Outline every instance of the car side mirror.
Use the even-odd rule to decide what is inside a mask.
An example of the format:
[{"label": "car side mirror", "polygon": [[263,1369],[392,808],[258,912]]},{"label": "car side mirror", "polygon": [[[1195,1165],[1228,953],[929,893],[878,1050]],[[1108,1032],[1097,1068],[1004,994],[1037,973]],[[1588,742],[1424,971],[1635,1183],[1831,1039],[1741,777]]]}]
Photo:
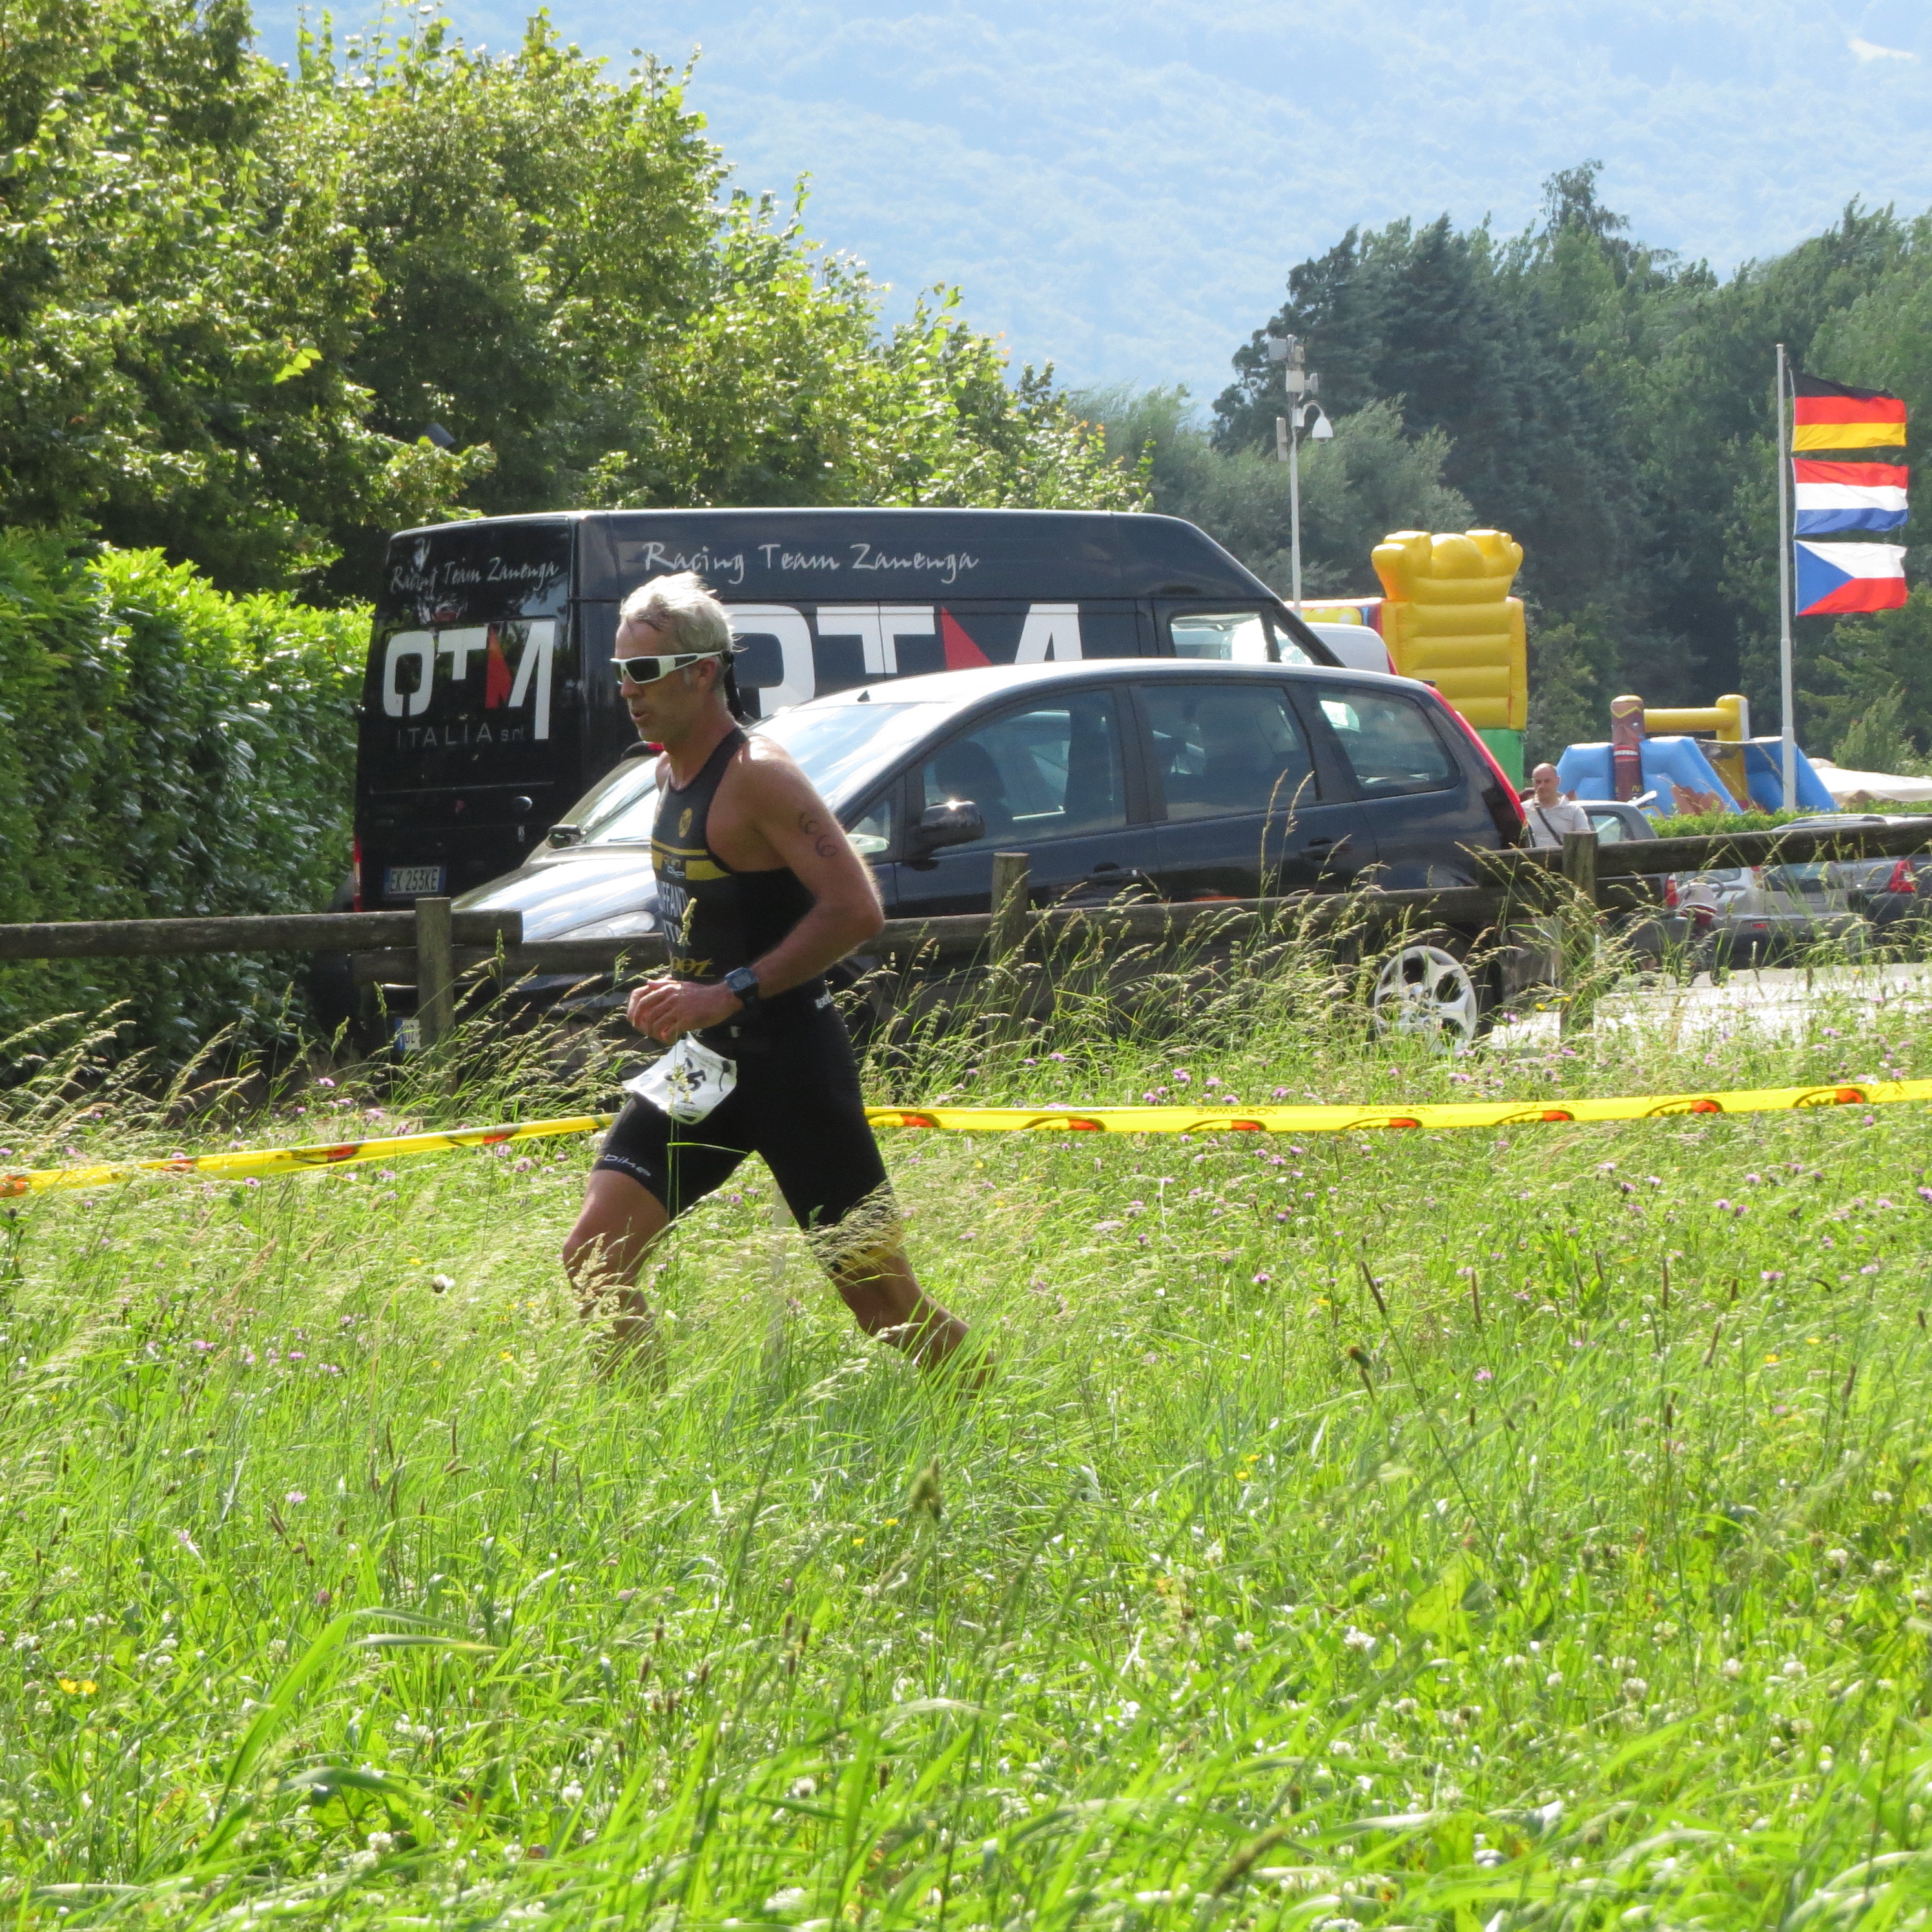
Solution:
[{"label": "car side mirror", "polygon": [[987,836],[983,814],[974,801],[950,800],[926,808],[912,825],[909,843],[914,855],[922,855],[941,848],[979,841]]}]

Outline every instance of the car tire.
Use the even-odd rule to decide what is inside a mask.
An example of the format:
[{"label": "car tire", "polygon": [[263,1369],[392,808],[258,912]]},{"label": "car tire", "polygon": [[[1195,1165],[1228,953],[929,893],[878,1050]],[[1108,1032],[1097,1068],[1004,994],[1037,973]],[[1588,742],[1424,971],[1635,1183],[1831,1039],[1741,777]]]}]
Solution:
[{"label": "car tire", "polygon": [[1399,946],[1372,959],[1367,997],[1372,1028],[1379,1037],[1421,1034],[1454,1048],[1470,1044],[1489,1028],[1496,1003],[1492,974],[1486,969],[1468,964],[1468,942],[1455,934],[1437,932],[1409,938]]}]

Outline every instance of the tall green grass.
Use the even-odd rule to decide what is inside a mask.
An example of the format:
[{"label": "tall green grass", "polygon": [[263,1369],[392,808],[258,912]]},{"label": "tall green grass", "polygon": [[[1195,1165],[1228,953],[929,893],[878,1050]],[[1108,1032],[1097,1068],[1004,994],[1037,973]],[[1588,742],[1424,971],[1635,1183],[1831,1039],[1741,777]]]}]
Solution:
[{"label": "tall green grass", "polygon": [[[976,1397],[860,1336],[810,1264],[758,1165],[680,1228],[650,1279],[670,1318],[666,1378],[604,1374],[555,1262],[593,1150],[578,1142],[247,1186],[179,1179],[0,1203],[5,1377],[0,1415],[0,1817],[9,1908],[25,1923],[932,1926],[1732,1926],[1910,1922],[1927,1906],[1928,1641],[1932,1624],[1932,1359],[1926,1334],[1932,1120],[1904,1107],[1368,1138],[892,1136],[887,1154],[923,1278],[988,1338],[998,1372]],[[1760,1033],[1745,1016],[1513,1040],[1456,1057],[1366,1038],[1334,979],[1292,948],[1172,977],[1134,1020],[1070,987],[1042,1023],[916,1032],[878,1058],[880,1098],[1524,1097],[1828,1081],[1932,1067],[1924,1011],[1819,994],[1801,1036]],[[609,1102],[622,1054],[477,1022],[444,1070],[335,1072],[336,1085],[179,1084],[158,1101],[57,1063],[10,1097],[0,1166],[350,1134]]]}]

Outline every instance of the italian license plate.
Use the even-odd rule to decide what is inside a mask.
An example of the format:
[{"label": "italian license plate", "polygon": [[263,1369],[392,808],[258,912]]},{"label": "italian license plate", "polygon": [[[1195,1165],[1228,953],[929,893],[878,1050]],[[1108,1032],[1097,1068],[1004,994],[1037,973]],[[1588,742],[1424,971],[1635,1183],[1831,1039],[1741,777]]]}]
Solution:
[{"label": "italian license plate", "polygon": [[390,866],[386,869],[384,896],[389,898],[442,896],[445,889],[446,868],[440,865]]}]

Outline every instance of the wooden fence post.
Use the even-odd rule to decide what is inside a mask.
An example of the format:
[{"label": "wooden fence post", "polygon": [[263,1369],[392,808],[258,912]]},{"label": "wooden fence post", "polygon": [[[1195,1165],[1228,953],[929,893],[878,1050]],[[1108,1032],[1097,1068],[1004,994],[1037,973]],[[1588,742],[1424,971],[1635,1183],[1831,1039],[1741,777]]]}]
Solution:
[{"label": "wooden fence post", "polygon": [[1594,970],[1600,926],[1595,913],[1599,834],[1591,831],[1564,834],[1561,859],[1562,873],[1581,902],[1566,904],[1561,915],[1562,1031],[1567,1034],[1588,1023],[1592,1003],[1586,990]]},{"label": "wooden fence post", "polygon": [[451,899],[447,897],[422,897],[416,900],[418,1030],[422,1046],[426,1048],[440,1042],[453,1030],[454,974]]},{"label": "wooden fence post", "polygon": [[1010,964],[1025,945],[1029,902],[1029,862],[1025,853],[997,852],[993,855],[991,902],[992,924],[988,934],[990,957],[994,964]]},{"label": "wooden fence post", "polygon": [[1023,997],[1019,972],[1028,932],[1030,870],[1028,856],[1024,853],[997,852],[993,855],[989,924],[987,934],[988,986],[994,990],[996,1003],[1002,1010],[991,1015],[988,1045],[1009,1046],[1024,1034],[1021,1011]]}]

